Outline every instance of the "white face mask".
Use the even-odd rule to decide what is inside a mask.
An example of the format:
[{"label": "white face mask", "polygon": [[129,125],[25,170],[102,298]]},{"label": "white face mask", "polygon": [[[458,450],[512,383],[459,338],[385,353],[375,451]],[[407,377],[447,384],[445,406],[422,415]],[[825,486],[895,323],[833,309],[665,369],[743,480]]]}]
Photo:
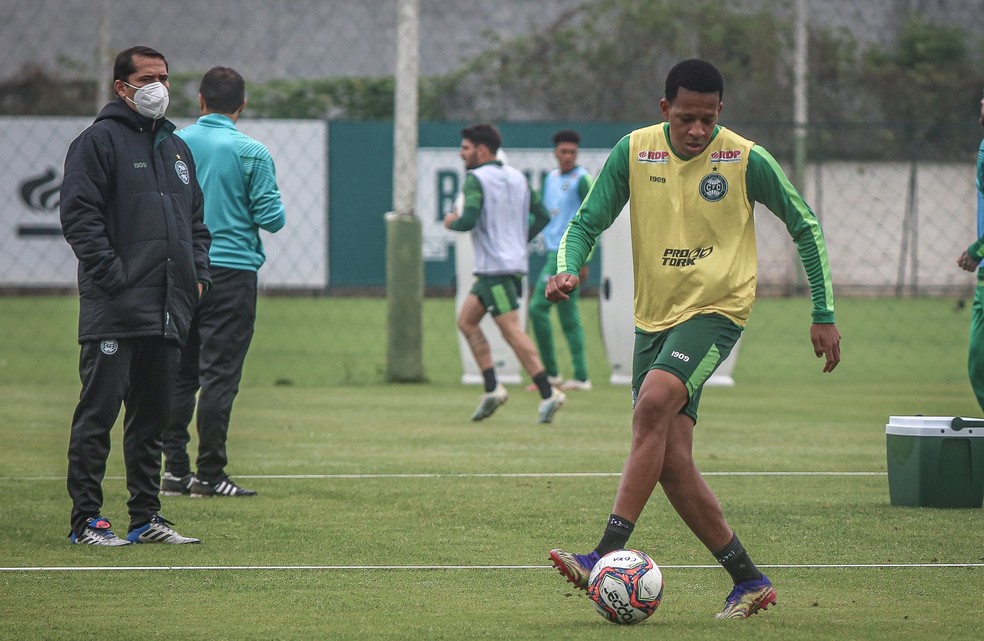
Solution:
[{"label": "white face mask", "polygon": [[124,84],[136,90],[133,99],[126,98],[135,106],[138,113],[144,116],[155,120],[163,118],[169,103],[169,94],[167,88],[160,82],[153,82],[138,88],[124,81]]}]

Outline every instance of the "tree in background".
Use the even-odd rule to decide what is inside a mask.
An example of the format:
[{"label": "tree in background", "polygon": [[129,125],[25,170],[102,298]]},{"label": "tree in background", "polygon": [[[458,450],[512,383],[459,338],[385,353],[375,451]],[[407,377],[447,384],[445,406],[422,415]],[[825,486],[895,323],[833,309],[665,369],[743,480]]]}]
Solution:
[{"label": "tree in background", "polygon": [[790,33],[789,20],[769,8],[777,3],[767,1],[765,10],[741,12],[711,0],[680,3],[669,0],[614,0],[604,3],[589,3],[571,11],[538,33],[501,42],[465,65],[449,101],[450,117],[507,120],[554,119],[558,120],[651,121],[658,113],[658,102],[662,95],[661,79],[672,64],[686,57],[703,57],[713,60],[727,78],[741,78],[741,82],[725,87],[725,100],[729,118],[745,120],[791,120],[790,75],[783,53]]},{"label": "tree in background", "polygon": [[[793,143],[793,52],[791,3],[786,0],[727,2],[719,0],[613,0],[581,4],[533,34],[506,40],[484,33],[495,44],[451,73],[420,79],[420,120],[569,121],[651,122],[659,118],[657,107],[666,70],[680,59],[697,56],[714,61],[726,78],[724,121],[753,139],[768,139],[770,151],[782,157],[791,154]],[[939,24],[926,14],[913,9],[902,22],[899,32],[861,43],[849,30],[811,22],[809,34],[809,108],[811,157],[868,159],[903,155],[915,147],[928,159],[947,159],[977,136],[973,117],[984,81],[984,71],[970,62],[984,58],[984,42],[973,43],[962,25]],[[247,85],[250,118],[388,120],[393,117],[394,77],[331,77],[323,78],[282,78]],[[92,115],[96,89],[80,72],[65,80],[40,67],[30,66],[0,85],[0,115]],[[173,74],[169,117],[198,117],[197,91],[201,70]],[[73,70],[73,61],[60,61],[59,70]]]},{"label": "tree in background", "polygon": [[911,149],[915,144],[923,157],[951,158],[953,150],[967,145],[966,125],[973,125],[984,80],[984,75],[977,65],[971,64],[967,35],[961,27],[937,24],[925,15],[917,13],[909,17],[903,24],[895,47],[891,49],[869,48],[861,59],[860,74],[880,112],[871,119],[899,125],[878,143]]}]

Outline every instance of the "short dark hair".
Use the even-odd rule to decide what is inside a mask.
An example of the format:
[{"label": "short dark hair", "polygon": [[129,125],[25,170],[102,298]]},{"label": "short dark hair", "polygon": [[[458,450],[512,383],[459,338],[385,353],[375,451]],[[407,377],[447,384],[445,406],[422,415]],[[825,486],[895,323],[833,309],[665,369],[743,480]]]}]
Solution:
[{"label": "short dark hair", "polygon": [[495,154],[501,146],[502,141],[500,133],[494,125],[485,123],[468,126],[461,130],[461,135],[462,139],[469,140],[476,146],[484,144],[492,154]]},{"label": "short dark hair", "polygon": [[245,83],[243,77],[235,70],[228,67],[216,66],[206,72],[203,76],[200,83],[199,92],[204,100],[207,109],[215,112],[228,114],[237,111],[245,99]]},{"label": "short dark hair", "polygon": [[693,58],[679,62],[671,69],[666,78],[664,98],[671,103],[677,96],[678,90],[682,88],[701,93],[719,93],[719,99],[723,99],[724,83],[723,78],[715,66],[704,60]]},{"label": "short dark hair", "polygon": [[581,138],[577,131],[570,129],[556,131],[552,139],[555,146],[561,143],[573,143],[579,145]]},{"label": "short dark hair", "polygon": [[127,81],[125,80],[137,70],[134,61],[134,56],[140,56],[159,59],[163,61],[167,70],[168,65],[167,61],[163,54],[147,46],[134,46],[120,52],[117,56],[114,63],[114,80]]}]

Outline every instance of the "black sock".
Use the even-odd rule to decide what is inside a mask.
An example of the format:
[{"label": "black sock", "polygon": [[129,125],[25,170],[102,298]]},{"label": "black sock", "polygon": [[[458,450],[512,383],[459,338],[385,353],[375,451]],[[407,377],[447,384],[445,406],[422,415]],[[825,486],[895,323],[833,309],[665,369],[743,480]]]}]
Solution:
[{"label": "black sock", "polygon": [[594,550],[601,556],[615,550],[624,549],[634,528],[634,524],[626,519],[611,513],[604,534]]},{"label": "black sock", "polygon": [[490,368],[482,370],[482,374],[484,381],[484,388],[487,393],[495,390],[497,386],[497,377],[494,368]]},{"label": "black sock", "polygon": [[532,381],[536,385],[541,396],[541,398],[546,399],[552,395],[552,387],[548,379],[547,372],[544,370],[532,377]]},{"label": "black sock", "polygon": [[731,576],[735,584],[749,580],[761,580],[763,575],[754,564],[736,535],[734,535],[726,547],[719,551],[714,553],[715,557]]}]

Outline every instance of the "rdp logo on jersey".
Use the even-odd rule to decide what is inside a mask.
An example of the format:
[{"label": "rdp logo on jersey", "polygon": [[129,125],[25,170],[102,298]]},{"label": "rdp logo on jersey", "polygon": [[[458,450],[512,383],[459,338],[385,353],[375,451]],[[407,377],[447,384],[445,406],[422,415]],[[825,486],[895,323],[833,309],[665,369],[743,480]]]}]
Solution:
[{"label": "rdp logo on jersey", "polygon": [[644,150],[639,152],[637,160],[642,163],[646,163],[665,164],[669,162],[669,152],[665,150]]},{"label": "rdp logo on jersey", "polygon": [[723,150],[713,151],[710,155],[710,163],[729,163],[740,162],[742,158],[742,149],[735,149],[733,150]]}]

